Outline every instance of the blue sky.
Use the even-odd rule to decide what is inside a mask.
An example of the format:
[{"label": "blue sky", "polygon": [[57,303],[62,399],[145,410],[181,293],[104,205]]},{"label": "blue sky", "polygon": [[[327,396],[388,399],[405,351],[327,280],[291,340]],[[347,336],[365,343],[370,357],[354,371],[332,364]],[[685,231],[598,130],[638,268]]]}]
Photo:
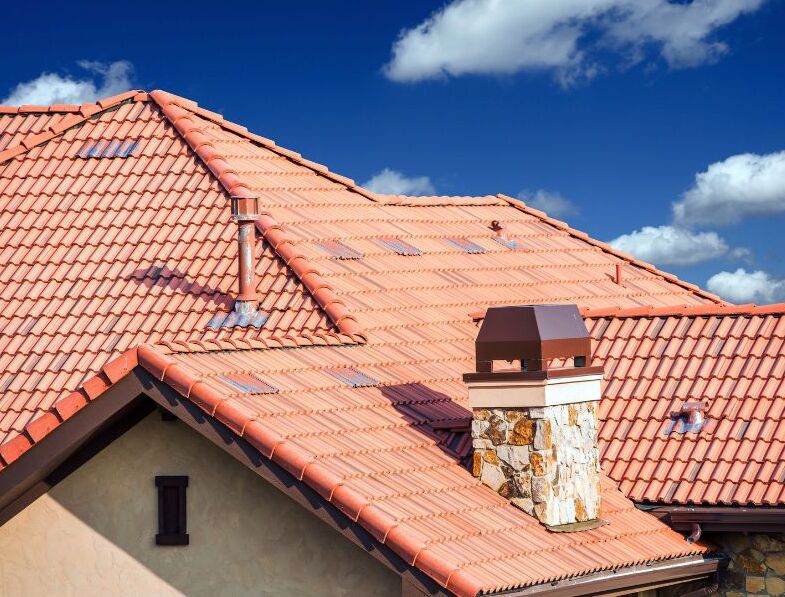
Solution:
[{"label": "blue sky", "polygon": [[0,40],[0,98],[10,102],[88,98],[128,86],[165,89],[184,96],[341,173],[380,190],[446,194],[507,193],[544,208],[597,238],[610,241],[686,279],[739,302],[785,300],[785,44],[785,3],[781,0],[548,0],[454,0],[450,2],[172,2],[82,3],[70,10],[29,9],[15,2],[4,8],[4,22],[14,24]]}]

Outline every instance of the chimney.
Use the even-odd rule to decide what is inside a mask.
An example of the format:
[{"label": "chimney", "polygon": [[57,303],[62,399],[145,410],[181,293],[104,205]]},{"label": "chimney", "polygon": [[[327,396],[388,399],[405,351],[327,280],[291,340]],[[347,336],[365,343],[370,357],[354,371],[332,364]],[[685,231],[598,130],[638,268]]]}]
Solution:
[{"label": "chimney", "polygon": [[247,197],[240,197],[232,196],[231,201],[231,209],[232,219],[238,223],[238,235],[239,293],[235,302],[234,311],[242,315],[252,315],[258,311],[258,303],[256,293],[256,281],[254,267],[255,243],[255,222],[259,217],[259,196]]},{"label": "chimney", "polygon": [[[476,372],[464,374],[472,410],[473,472],[484,483],[548,527],[557,530],[577,530],[600,525],[600,475],[597,412],[601,389],[602,367],[591,367],[591,345],[587,330],[576,305],[534,305],[492,308],[488,309],[476,340]],[[493,367],[496,361],[516,362],[517,367],[501,370]]]}]

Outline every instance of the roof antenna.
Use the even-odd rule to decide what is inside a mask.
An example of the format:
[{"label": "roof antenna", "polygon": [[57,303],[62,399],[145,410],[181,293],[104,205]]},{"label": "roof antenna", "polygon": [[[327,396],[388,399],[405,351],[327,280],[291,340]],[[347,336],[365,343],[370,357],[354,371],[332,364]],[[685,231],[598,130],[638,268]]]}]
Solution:
[{"label": "roof antenna", "polygon": [[255,222],[259,217],[259,196],[246,197],[238,196],[231,196],[231,217],[238,223],[238,239],[239,293],[234,305],[234,311],[240,315],[252,315],[257,312],[258,304],[256,293],[256,281],[254,264],[255,246]]}]

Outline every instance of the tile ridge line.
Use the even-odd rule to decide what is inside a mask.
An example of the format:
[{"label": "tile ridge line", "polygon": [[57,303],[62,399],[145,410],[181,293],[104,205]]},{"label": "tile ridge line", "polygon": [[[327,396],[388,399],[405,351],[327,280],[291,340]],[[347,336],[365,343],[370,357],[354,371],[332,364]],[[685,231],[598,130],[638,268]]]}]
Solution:
[{"label": "tile ridge line", "polygon": [[[67,112],[68,114],[58,124],[50,125],[42,132],[29,134],[16,144],[9,147],[0,152],[0,164],[23,154],[35,147],[48,142],[63,134],[69,129],[82,123],[100,113],[115,107],[126,101],[147,101],[147,94],[138,90],[132,90],[91,103],[84,103],[80,105],[26,106],[11,107],[5,106],[0,106],[0,115],[54,113]],[[54,107],[71,107],[75,110],[50,110]],[[28,108],[40,108],[37,110],[32,110]]]},{"label": "tile ridge line", "polygon": [[251,132],[245,127],[227,120],[220,114],[201,107],[195,101],[161,90],[154,90],[151,95],[155,94],[159,97],[165,97],[168,103],[174,104],[231,132],[251,141],[258,143],[267,149],[285,157],[300,165],[313,171],[318,175],[344,186],[348,189],[355,192],[372,201],[383,204],[389,203],[384,196],[365,189],[359,185],[352,179],[330,171],[327,166],[307,159],[297,152],[277,145],[273,140]]},{"label": "tile ridge line", "polygon": [[[256,228],[277,254],[286,264],[341,333],[348,335],[361,342],[367,341],[358,320],[348,309],[343,301],[303,253],[297,250],[293,241],[269,212],[263,210],[256,224]],[[210,140],[203,133],[200,126],[190,117],[192,112],[180,105],[176,98],[167,92],[156,90],[148,95],[160,109],[164,116],[204,164],[230,196],[251,196],[256,195],[237,173],[226,158],[217,151]]]},{"label": "tile ridge line", "polygon": [[694,294],[720,305],[728,304],[718,296],[708,292],[695,285],[680,279],[676,276],[659,269],[651,264],[637,259],[599,240],[593,238],[586,233],[571,227],[566,223],[551,217],[539,210],[529,207],[521,200],[510,197],[500,193],[495,196],[505,201],[514,208],[536,217],[545,223],[564,231],[581,240],[621,259],[632,265],[650,272],[663,278],[667,281],[684,288]]},{"label": "tile ridge line", "polygon": [[192,372],[191,368],[169,355],[163,354],[152,346],[141,345],[138,350],[138,364],[157,379],[166,384],[206,413],[215,418],[249,443],[266,457],[309,486],[354,521],[364,527],[379,541],[397,553],[411,566],[417,567],[444,587],[463,597],[473,597],[481,591],[480,581],[444,559],[428,552],[426,539],[417,531],[404,528],[406,523],[400,523],[361,493],[345,484],[344,478],[331,471],[311,453],[294,442],[272,430],[256,419],[258,415],[206,383],[202,377]]},{"label": "tile ridge line", "polygon": [[766,305],[745,304],[737,305],[728,304],[688,305],[657,307],[648,306],[644,307],[622,308],[617,307],[603,308],[581,308],[581,315],[585,318],[594,319],[617,318],[681,317],[702,316],[730,316],[785,315],[785,303],[775,303]]}]

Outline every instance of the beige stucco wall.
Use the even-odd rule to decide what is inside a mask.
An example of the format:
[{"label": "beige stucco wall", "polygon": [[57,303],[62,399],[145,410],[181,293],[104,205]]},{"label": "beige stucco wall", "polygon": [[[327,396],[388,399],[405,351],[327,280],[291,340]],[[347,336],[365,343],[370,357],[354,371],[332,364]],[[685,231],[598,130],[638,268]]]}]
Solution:
[{"label": "beige stucco wall", "polygon": [[[0,528],[0,597],[143,595],[240,596],[401,595],[399,577],[218,448],[180,422],[164,422],[153,413]],[[158,474],[188,475],[187,509],[190,546],[160,548],[153,543],[157,528],[157,495],[153,477]]]}]

